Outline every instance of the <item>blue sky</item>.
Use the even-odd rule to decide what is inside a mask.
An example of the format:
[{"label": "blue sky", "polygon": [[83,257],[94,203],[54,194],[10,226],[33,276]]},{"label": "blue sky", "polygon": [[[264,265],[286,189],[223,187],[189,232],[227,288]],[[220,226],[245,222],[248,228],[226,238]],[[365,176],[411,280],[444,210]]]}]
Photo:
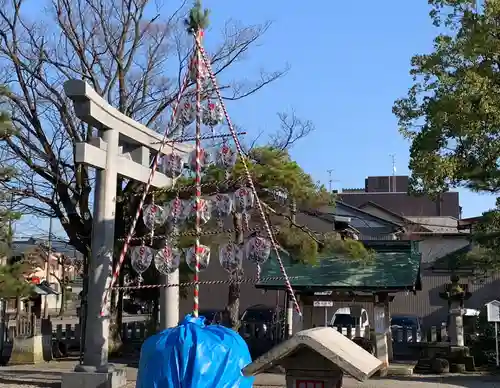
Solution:
[{"label": "blue sky", "polygon": [[[328,178],[327,169],[334,169],[334,188],[362,187],[366,176],[392,174],[391,154],[396,154],[397,175],[408,174],[408,144],[398,133],[396,120],[391,111],[394,100],[404,95],[411,84],[411,79],[408,73],[412,54],[430,52],[436,31],[428,16],[429,7],[426,0],[401,1],[395,0],[356,2],[352,1],[338,2],[322,0],[313,2],[275,0],[263,2],[241,2],[225,0],[205,0],[204,5],[212,10],[211,29],[205,34],[208,47],[215,45],[226,20],[233,19],[249,24],[273,21],[273,25],[253,49],[224,76],[228,79],[243,80],[258,77],[260,69],[275,70],[289,64],[292,68],[287,75],[251,97],[228,106],[233,121],[247,130],[250,138],[261,131],[272,132],[278,125],[277,112],[292,109],[302,118],[313,120],[317,130],[293,148],[292,155],[315,179],[327,184]],[[494,206],[494,197],[461,191],[460,198],[464,217],[474,216]],[[27,219],[16,228],[24,236],[46,233],[48,223],[44,220]]]}]

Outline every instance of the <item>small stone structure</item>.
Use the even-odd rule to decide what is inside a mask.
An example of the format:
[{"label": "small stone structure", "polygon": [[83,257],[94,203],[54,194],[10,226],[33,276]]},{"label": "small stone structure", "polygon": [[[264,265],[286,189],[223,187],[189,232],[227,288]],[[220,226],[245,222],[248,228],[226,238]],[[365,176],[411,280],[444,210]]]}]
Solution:
[{"label": "small stone structure", "polygon": [[275,366],[282,366],[286,371],[286,380],[287,388],[299,388],[303,386],[307,387],[334,388],[341,387],[343,374],[346,373],[360,381],[364,381],[378,371],[382,365],[381,361],[357,345],[333,328],[321,327],[300,331],[288,340],[275,347],[248,366],[243,371],[244,375],[249,376],[261,373]]},{"label": "small stone structure", "polygon": [[18,325],[19,327],[23,326],[27,329],[23,332],[18,331],[13,339],[12,349],[8,364],[10,365],[33,364],[46,362],[52,360],[52,327],[49,319],[45,319],[39,320],[32,316],[27,323],[27,325]]}]

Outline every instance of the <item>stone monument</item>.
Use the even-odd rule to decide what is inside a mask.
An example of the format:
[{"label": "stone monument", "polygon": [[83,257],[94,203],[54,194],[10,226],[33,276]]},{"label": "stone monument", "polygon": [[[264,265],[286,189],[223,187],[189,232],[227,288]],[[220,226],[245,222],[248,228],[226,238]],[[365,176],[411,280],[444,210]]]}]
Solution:
[{"label": "stone monument", "polygon": [[[109,317],[101,317],[100,313],[106,290],[110,283],[112,256],[115,238],[114,232],[117,177],[119,175],[141,182],[147,182],[150,174],[151,154],[159,151],[163,136],[149,129],[113,108],[86,83],[80,80],[69,80],[64,85],[65,93],[73,102],[76,116],[98,130],[99,136],[86,143],[77,143],[75,151],[75,163],[83,163],[96,168],[96,178],[92,243],[89,273],[88,302],[85,335],[86,340],[83,364],[76,367],[74,372],[63,374],[62,387],[101,387],[110,386],[117,387],[126,384],[124,371],[117,371],[108,362]],[[178,322],[178,287],[164,288],[166,294],[163,298],[166,307],[168,301],[171,316],[167,317],[166,326],[176,326]],[[152,187],[171,187],[174,181],[158,171],[152,181]],[[175,147],[167,146],[162,150],[162,154],[176,153],[185,154],[193,149],[188,145],[176,143]],[[168,276],[167,281],[173,284],[178,283],[178,270]]]}]

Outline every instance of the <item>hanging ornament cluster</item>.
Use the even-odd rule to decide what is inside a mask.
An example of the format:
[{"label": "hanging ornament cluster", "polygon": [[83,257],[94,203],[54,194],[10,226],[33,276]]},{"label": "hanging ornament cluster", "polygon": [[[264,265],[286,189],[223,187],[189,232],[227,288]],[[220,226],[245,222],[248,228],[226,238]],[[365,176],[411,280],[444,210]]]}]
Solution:
[{"label": "hanging ornament cluster", "polygon": [[[196,217],[196,200],[193,198],[187,200],[183,199],[175,198],[163,206],[157,204],[144,206],[142,219],[145,226],[150,230],[164,226],[167,226],[169,231],[177,230],[181,227],[193,221]],[[254,207],[254,198],[251,189],[243,187],[238,189],[233,193],[221,193],[211,196],[201,198],[199,202],[201,223],[206,224],[213,216],[219,222],[224,220],[224,218],[230,215],[233,210],[248,216],[249,211]]]},{"label": "hanging ornament cluster", "polygon": [[[236,132],[231,122],[216,82],[215,76],[206,53],[202,46],[203,31],[207,23],[207,10],[202,11],[198,1],[189,16],[189,30],[195,37],[192,56],[189,61],[187,72],[176,99],[179,103],[173,110],[169,126],[166,130],[159,148],[159,155],[163,154],[160,166],[165,175],[174,180],[186,174],[194,178],[196,195],[188,200],[176,198],[161,207],[153,202],[143,207],[144,202],[149,190],[160,159],[155,157],[148,181],[142,194],[140,203],[120,254],[119,262],[113,277],[110,288],[116,283],[124,259],[129,248],[131,265],[141,279],[152,263],[161,274],[167,275],[178,269],[183,259],[194,272],[193,315],[197,318],[199,310],[199,272],[205,270],[209,265],[211,252],[210,247],[200,243],[200,237],[204,234],[201,226],[215,218],[220,229],[224,227],[224,219],[234,212],[241,214],[246,232],[251,210],[255,206],[254,188],[243,187],[230,194],[216,194],[209,197],[201,195],[203,186],[202,176],[207,168],[214,165],[223,170],[228,178],[239,157],[243,157]],[[243,260],[248,260],[259,265],[269,259],[274,242],[259,235],[250,237],[243,245],[230,241],[221,245],[218,250],[220,265],[232,277],[239,277],[243,272]],[[151,231],[140,246],[129,247],[128,243],[134,234],[137,219],[142,216],[143,224]],[[178,238],[182,227],[194,228],[194,233],[188,233],[196,238],[193,246],[186,249],[179,249]],[[167,235],[162,248],[154,249],[145,245],[150,235],[152,243],[156,228],[161,228]],[[187,154],[175,148],[174,142],[194,141],[194,152]],[[300,310],[280,259],[278,251],[276,252],[288,291],[300,315]],[[264,213],[259,205],[259,214],[267,230],[270,234],[270,227]],[[226,124],[230,133],[216,134],[215,128]],[[101,316],[104,316],[108,292],[101,307]],[[249,168],[242,162],[242,167],[250,180],[251,178]],[[202,133],[202,126],[210,127],[210,136]],[[207,149],[203,142],[212,138],[212,146]],[[234,148],[228,146],[227,141],[231,137],[235,143]],[[186,134],[195,132],[193,139],[187,139]],[[171,153],[162,151],[171,144]],[[222,139],[222,144],[216,146],[215,139]],[[185,131],[189,125],[194,131]]]},{"label": "hanging ornament cluster", "polygon": [[139,277],[139,283],[142,282],[142,275],[149,267],[153,259],[153,254],[154,256],[153,250],[149,247],[143,245],[132,248],[130,252],[130,256],[131,264],[132,268],[138,273]]},{"label": "hanging ornament cluster", "polygon": [[147,205],[143,208],[143,220],[145,225],[148,229],[153,230],[157,227],[161,226],[165,223],[167,219],[167,215],[166,211],[163,207],[153,204]]},{"label": "hanging ornament cluster", "polygon": [[223,123],[224,121],[224,112],[222,107],[219,103],[215,102],[208,102],[204,108],[203,106],[202,120],[203,124],[208,125],[206,126],[214,127]]},{"label": "hanging ornament cluster", "polygon": [[242,265],[243,261],[244,253],[243,249],[235,243],[230,242],[220,246],[219,251],[219,260],[222,268],[231,275],[234,275],[242,272]]},{"label": "hanging ornament cluster", "polygon": [[181,260],[181,252],[176,248],[168,244],[167,244],[156,252],[154,262],[155,262],[155,266],[159,273],[167,275],[175,271],[180,266]]},{"label": "hanging ornament cluster", "polygon": [[[211,252],[209,247],[201,244],[198,248],[198,255],[199,271],[203,271],[208,268],[209,263],[210,259],[210,252]],[[194,246],[187,249],[186,254],[186,262],[188,266],[191,270],[195,271],[196,255],[196,249]]]},{"label": "hanging ornament cluster", "polygon": [[[167,243],[163,248],[156,250],[144,245],[137,246],[130,248],[131,267],[139,274],[139,281],[142,281],[142,275],[149,267],[154,260],[154,264],[159,273],[167,275],[178,269],[184,256],[186,263],[191,270],[195,271],[196,255],[194,246],[186,249],[183,251]],[[219,247],[219,260],[222,268],[231,275],[235,275],[242,272],[243,259],[245,259],[257,264],[262,264],[266,262],[270,256],[272,244],[268,239],[257,236],[249,239],[243,247],[231,242],[223,244]],[[199,265],[199,270],[204,272],[208,267],[210,262],[211,248],[205,245],[201,245],[198,249]]]},{"label": "hanging ornament cluster", "polygon": [[[169,241],[164,247],[156,251],[144,245],[133,247],[131,251],[131,264],[134,270],[141,276],[154,261],[156,269],[162,274],[168,274],[179,268],[183,254],[190,269],[194,270],[196,260],[195,247],[188,248],[182,253],[180,249],[176,248],[173,241]],[[166,226],[173,236],[178,235],[179,229],[196,218],[197,210],[195,197],[187,200],[175,198],[163,206],[156,204],[144,205],[142,218],[145,226],[152,231],[156,228]],[[247,215],[255,205],[255,200],[252,190],[247,187],[241,187],[233,193],[219,193],[215,195],[201,198],[199,202],[200,219],[202,224],[207,223],[214,216],[218,224],[222,229],[224,220],[234,211]],[[243,260],[246,259],[257,264],[262,264],[269,258],[272,246],[269,240],[260,236],[250,237],[244,246],[239,246],[231,241],[219,247],[219,261],[224,270],[233,276],[241,273]],[[208,267],[210,260],[210,247],[201,245],[198,252],[199,268],[201,272]]]},{"label": "hanging ornament cluster", "polygon": [[163,172],[169,177],[175,179],[179,177],[182,173],[184,168],[184,160],[181,155],[174,153],[170,153],[172,154],[165,155],[163,159]]},{"label": "hanging ornament cluster", "polygon": [[[204,170],[213,165],[222,169],[227,170],[231,169],[237,162],[237,152],[232,148],[225,144],[214,149],[205,148],[201,148],[199,158],[202,170]],[[189,154],[187,158],[173,152],[164,156],[162,162],[163,167],[162,169],[164,174],[171,178],[176,179],[182,174],[185,168],[192,172],[196,171],[196,152],[194,151]]]},{"label": "hanging ornament cluster", "polygon": [[[184,255],[188,266],[194,270],[195,261],[194,246],[183,251],[167,243],[163,248],[156,250],[143,245],[132,247],[130,251],[131,266],[139,275],[139,282],[142,282],[142,275],[149,267],[153,261],[157,270],[162,274],[167,275],[178,269]],[[200,271],[204,270],[208,267],[210,260],[210,248],[205,246],[200,247],[199,264]]]},{"label": "hanging ornament cluster", "polygon": [[229,169],[233,167],[236,163],[237,159],[237,152],[226,144],[224,143],[221,148],[217,151],[216,155],[215,160],[216,165],[224,169]]},{"label": "hanging ornament cluster", "polygon": [[258,264],[262,264],[267,261],[271,253],[272,245],[271,240],[258,236],[256,236],[251,238],[246,242],[245,247],[245,255],[248,260],[254,263]]},{"label": "hanging ornament cluster", "polygon": [[195,55],[194,54],[191,58],[189,66],[189,72],[190,78],[192,82],[196,82],[198,77],[203,81],[205,81],[210,78],[209,77],[209,72],[207,67],[205,63],[202,59]]}]

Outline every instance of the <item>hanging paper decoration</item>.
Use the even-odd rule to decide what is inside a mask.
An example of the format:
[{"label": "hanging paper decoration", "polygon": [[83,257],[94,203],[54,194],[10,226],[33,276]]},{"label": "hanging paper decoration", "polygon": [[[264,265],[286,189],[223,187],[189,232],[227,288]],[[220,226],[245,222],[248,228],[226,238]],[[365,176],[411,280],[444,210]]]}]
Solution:
[{"label": "hanging paper decoration", "polygon": [[[204,224],[210,220],[211,216],[212,208],[212,204],[210,200],[202,198],[200,198],[199,205],[200,214],[200,218],[201,224]],[[184,218],[191,220],[195,219],[197,214],[196,208],[197,204],[196,203],[196,199],[192,198],[186,205],[184,209]]]},{"label": "hanging paper decoration", "polygon": [[230,147],[226,144],[223,144],[216,154],[216,158],[215,162],[217,166],[226,169],[233,167],[236,163],[237,159],[237,152]]},{"label": "hanging paper decoration", "polygon": [[270,240],[262,237],[257,236],[249,239],[245,246],[245,255],[247,259],[257,264],[262,264],[267,261],[271,253],[272,244]]},{"label": "hanging paper decoration", "polygon": [[241,247],[231,242],[221,245],[219,251],[219,257],[220,263],[223,269],[230,274],[234,275],[238,273],[242,270],[242,266],[244,251]]},{"label": "hanging paper decoration", "polygon": [[167,215],[164,209],[160,206],[153,204],[144,206],[143,211],[143,221],[145,225],[148,229],[152,230],[156,227],[162,226],[166,221]]},{"label": "hanging paper decoration", "polygon": [[186,218],[185,209],[186,205],[186,201],[182,200],[178,198],[174,198],[176,199],[171,200],[166,207],[166,219],[171,229],[172,233],[177,234],[179,228]]},{"label": "hanging paper decoration", "polygon": [[181,221],[185,220],[185,209],[187,201],[179,199],[180,198],[175,198],[169,202],[166,208],[167,210],[167,218],[168,222]]},{"label": "hanging paper decoration", "polygon": [[190,63],[189,68],[190,77],[192,82],[196,82],[198,74],[202,81],[208,79],[209,79],[209,72],[205,63],[202,58],[199,63],[198,58],[195,54],[191,59]]},{"label": "hanging paper decoration", "polygon": [[156,269],[162,274],[167,275],[173,272],[179,268],[181,260],[181,254],[179,250],[167,244],[161,249],[159,249],[155,256],[154,260]]},{"label": "hanging paper decoration", "polygon": [[233,208],[233,200],[229,194],[218,194],[213,197],[213,208],[216,212],[222,216],[226,216],[230,215]]},{"label": "hanging paper decoration", "polygon": [[[201,147],[200,152],[200,164],[202,169],[204,169],[215,163],[214,162],[212,153],[207,150]],[[189,167],[192,171],[196,171],[196,151],[194,151],[190,153],[189,160]]]},{"label": "hanging paper decoration", "polygon": [[213,197],[212,202],[212,208],[216,216],[218,225],[221,228],[223,228],[224,220],[223,218],[231,214],[233,207],[233,200],[230,194],[218,194]]},{"label": "hanging paper decoration", "polygon": [[163,168],[165,175],[171,178],[178,178],[182,174],[184,166],[184,160],[181,155],[174,153],[170,153],[172,154],[165,155],[163,159]]},{"label": "hanging paper decoration", "polygon": [[250,220],[250,215],[249,210],[254,207],[254,202],[255,198],[251,189],[247,187],[240,187],[234,194],[234,200],[235,198],[234,204],[236,211],[242,214],[243,222],[247,230],[249,226],[248,224]]},{"label": "hanging paper decoration", "polygon": [[187,98],[182,99],[179,105],[176,113],[175,120],[176,130],[180,128],[184,128],[191,124],[195,121],[196,117],[196,107],[195,103],[190,100],[191,99]]},{"label": "hanging paper decoration", "polygon": [[[199,270],[201,271],[205,270],[208,266],[210,261],[210,248],[204,245],[200,245],[198,253],[199,263]],[[195,271],[196,256],[195,251],[195,247],[193,246],[187,250],[186,255],[186,262],[188,266],[191,270]]]},{"label": "hanging paper decoration", "polygon": [[139,282],[143,281],[142,280],[142,275],[149,267],[153,259],[153,250],[149,247],[143,245],[139,246],[131,247],[131,265],[134,270],[139,274]]},{"label": "hanging paper decoration", "polygon": [[202,116],[202,120],[205,125],[213,127],[223,123],[224,119],[224,113],[221,105],[218,103],[209,102],[204,108]]},{"label": "hanging paper decoration", "polygon": [[236,211],[240,213],[244,213],[253,208],[254,204],[254,197],[253,193],[251,189],[246,187],[241,187],[235,191],[234,197],[235,199],[234,205]]}]

